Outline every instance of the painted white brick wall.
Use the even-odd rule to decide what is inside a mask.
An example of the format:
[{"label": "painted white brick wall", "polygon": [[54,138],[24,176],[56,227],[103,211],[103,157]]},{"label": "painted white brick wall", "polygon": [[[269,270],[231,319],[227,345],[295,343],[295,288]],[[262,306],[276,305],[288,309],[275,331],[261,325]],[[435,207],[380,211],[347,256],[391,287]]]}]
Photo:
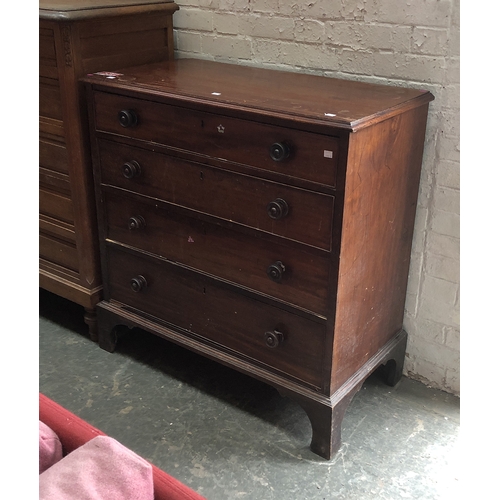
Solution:
[{"label": "painted white brick wall", "polygon": [[300,72],[306,72],[341,78],[428,89],[436,96],[430,107],[407,297],[404,325],[409,334],[405,374],[432,386],[456,394],[460,394],[459,286],[460,219],[459,142],[460,71],[459,0],[311,0],[304,2],[289,0],[175,0],[181,9],[174,15],[174,31],[177,57],[192,57]]}]

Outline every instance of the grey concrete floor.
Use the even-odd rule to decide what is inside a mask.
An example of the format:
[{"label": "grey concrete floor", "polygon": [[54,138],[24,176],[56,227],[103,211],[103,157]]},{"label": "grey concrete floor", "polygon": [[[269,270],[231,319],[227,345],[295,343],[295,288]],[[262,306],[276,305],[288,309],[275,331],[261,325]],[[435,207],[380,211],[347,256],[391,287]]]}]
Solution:
[{"label": "grey concrete floor", "polygon": [[296,403],[280,396],[273,388],[140,330],[133,330],[119,342],[113,355],[101,349],[88,337],[81,307],[42,290],[40,290],[39,389],[43,393],[203,495],[209,500],[236,499],[282,500],[311,499],[363,500],[368,499],[433,499],[456,498],[459,486],[456,452],[460,423],[459,398],[404,377],[396,389],[385,386],[375,375],[369,378],[348,407],[342,426],[343,445],[330,462],[310,452],[311,427],[306,414]]}]

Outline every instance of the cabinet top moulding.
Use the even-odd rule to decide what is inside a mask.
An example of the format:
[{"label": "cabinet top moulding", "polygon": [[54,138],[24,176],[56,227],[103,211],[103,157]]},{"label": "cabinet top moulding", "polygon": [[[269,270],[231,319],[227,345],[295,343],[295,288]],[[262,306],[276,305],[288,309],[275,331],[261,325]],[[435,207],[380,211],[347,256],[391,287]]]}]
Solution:
[{"label": "cabinet top moulding", "polygon": [[175,12],[179,7],[171,0],[80,0],[76,1],[72,0],[40,0],[39,5],[39,18],[44,20],[53,21],[77,21],[91,18],[130,15],[148,13],[170,11]]},{"label": "cabinet top moulding", "polygon": [[115,71],[119,74],[112,80],[100,75],[88,75],[84,80],[99,90],[99,82],[106,82],[103,90],[110,91],[114,88],[120,91],[148,90],[150,99],[154,98],[167,103],[172,96],[179,103],[212,106],[230,111],[265,114],[273,117],[336,127],[353,132],[432,101],[434,97],[429,91],[339,79],[321,76],[194,59],[180,59],[124,69],[108,68],[108,71]]}]

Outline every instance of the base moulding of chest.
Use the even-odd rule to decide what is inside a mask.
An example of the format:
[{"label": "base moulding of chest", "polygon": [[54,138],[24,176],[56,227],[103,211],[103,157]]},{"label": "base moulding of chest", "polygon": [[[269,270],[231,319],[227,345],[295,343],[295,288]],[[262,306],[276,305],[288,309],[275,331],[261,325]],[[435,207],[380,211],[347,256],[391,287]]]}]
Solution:
[{"label": "base moulding of chest", "polygon": [[257,379],[276,388],[280,394],[297,402],[305,411],[310,421],[312,429],[311,451],[329,461],[341,446],[341,425],[348,406],[367,378],[378,368],[386,384],[393,387],[401,380],[408,334],[402,330],[395,335],[339,388],[330,396],[322,394],[222,351],[212,346],[191,338],[132,312],[126,308],[114,303],[103,301],[97,305],[97,312],[99,335],[99,346],[110,353],[114,352],[121,332],[125,331],[119,327],[139,328],[159,336]]}]

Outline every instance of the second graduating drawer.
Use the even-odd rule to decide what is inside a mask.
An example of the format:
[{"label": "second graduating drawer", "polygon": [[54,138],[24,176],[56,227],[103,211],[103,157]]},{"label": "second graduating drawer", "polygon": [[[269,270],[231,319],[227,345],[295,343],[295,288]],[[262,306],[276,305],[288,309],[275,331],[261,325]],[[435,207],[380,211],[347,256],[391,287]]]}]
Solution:
[{"label": "second graduating drawer", "polygon": [[329,255],[322,255],[293,248],[289,245],[252,236],[187,216],[152,202],[146,203],[137,196],[125,196],[118,190],[108,188],[104,192],[106,238],[149,252],[216,277],[259,292],[322,316],[326,316],[328,289],[324,286],[329,276]]},{"label": "second graduating drawer", "polygon": [[158,153],[100,139],[99,146],[101,183],[127,190],[206,214],[329,251],[331,243],[334,196],[315,192],[212,167]]}]

